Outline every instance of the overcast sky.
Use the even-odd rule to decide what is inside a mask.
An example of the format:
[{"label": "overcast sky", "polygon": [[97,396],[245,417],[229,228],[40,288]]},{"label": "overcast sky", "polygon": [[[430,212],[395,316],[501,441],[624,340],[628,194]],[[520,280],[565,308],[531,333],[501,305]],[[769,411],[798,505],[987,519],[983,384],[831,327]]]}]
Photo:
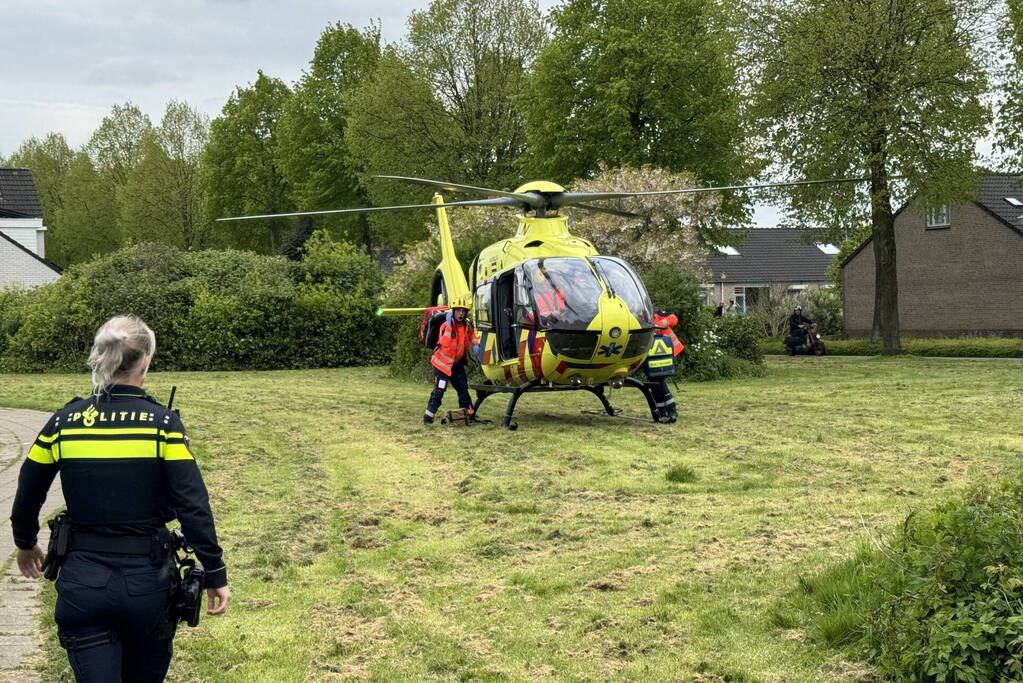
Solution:
[{"label": "overcast sky", "polygon": [[[159,3],[136,0],[0,0],[0,26],[4,27],[0,53],[0,157],[11,155],[26,138],[60,131],[74,148],[84,144],[114,103],[134,102],[157,124],[169,99],[183,100],[214,118],[236,86],[252,83],[258,69],[292,84],[307,66],[320,33],[328,25],[340,21],[361,28],[379,19],[384,41],[400,41],[405,35],[410,12],[428,7],[428,0],[310,0],[179,0]],[[767,224],[774,222],[774,211],[760,209],[757,222]],[[557,0],[539,0],[545,10],[557,4]]]}]

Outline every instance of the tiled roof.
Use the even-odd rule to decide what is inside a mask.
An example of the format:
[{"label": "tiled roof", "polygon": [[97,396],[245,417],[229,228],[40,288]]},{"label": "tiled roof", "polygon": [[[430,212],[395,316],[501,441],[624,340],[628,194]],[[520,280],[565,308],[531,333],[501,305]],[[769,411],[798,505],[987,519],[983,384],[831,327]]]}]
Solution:
[{"label": "tiled roof", "polygon": [[[815,244],[806,244],[803,240],[804,232],[796,229],[761,229],[750,230],[746,235],[742,244],[734,248],[739,252],[739,256],[728,256],[715,251],[708,256],[707,263],[712,272],[712,281],[762,283],[802,283],[827,281],[826,270],[836,256],[822,252]],[[742,234],[737,230],[732,230],[732,234]]]},{"label": "tiled roof", "polygon": [[43,215],[30,169],[0,168],[0,209],[6,216],[11,217],[41,218]]},{"label": "tiled roof", "polygon": [[[992,174],[984,177],[980,185],[978,198],[976,203],[1017,232],[1023,235],[1023,190],[1020,184],[1020,174]],[[1011,204],[1005,198],[1013,198],[1020,202],[1019,206]]]}]

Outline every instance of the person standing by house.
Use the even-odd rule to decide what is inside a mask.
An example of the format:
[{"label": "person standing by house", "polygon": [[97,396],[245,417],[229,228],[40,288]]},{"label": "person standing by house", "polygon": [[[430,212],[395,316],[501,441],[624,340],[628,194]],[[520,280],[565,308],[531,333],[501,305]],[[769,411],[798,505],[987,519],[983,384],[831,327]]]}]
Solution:
[{"label": "person standing by house", "polygon": [[725,309],[725,315],[731,316],[732,315],[736,315],[740,312],[739,308],[735,302],[734,299],[730,299],[726,308]]},{"label": "person standing by house", "polygon": [[145,323],[132,315],[109,319],[97,332],[89,359],[94,390],[90,397],[73,399],[51,417],[31,447],[20,473],[11,516],[19,569],[26,578],[38,578],[43,570],[43,554],[37,543],[38,515],[54,477],[60,472],[70,529],[68,545],[57,575],[55,616],[58,637],[78,681],[163,681],[170,663],[177,616],[170,608],[171,592],[178,578],[167,522],[176,518],[204,568],[209,614],[223,614],[231,597],[207,492],[178,414],[151,399],[142,388],[156,345],[155,335]]},{"label": "person standing by house", "polygon": [[719,302],[716,307],[714,311],[713,315],[718,318],[723,316],[724,306],[723,302]]},{"label": "person standing by house", "polygon": [[672,423],[677,422],[677,409],[675,401],[666,381],[676,372],[675,358],[684,351],[684,346],[672,329],[678,322],[677,315],[663,310],[659,310],[654,313],[654,340],[643,366],[644,372],[652,384],[651,388],[658,414],[657,420],[661,422]]},{"label": "person standing by house", "polygon": [[430,361],[434,371],[434,388],[430,395],[423,419],[423,424],[432,424],[441,405],[444,394],[449,384],[454,387],[458,395],[459,407],[466,410],[469,417],[472,417],[472,403],[468,388],[466,365],[469,351],[474,349],[474,330],[467,318],[471,305],[471,300],[467,297],[452,299],[451,308],[440,328],[438,336],[438,342]]}]

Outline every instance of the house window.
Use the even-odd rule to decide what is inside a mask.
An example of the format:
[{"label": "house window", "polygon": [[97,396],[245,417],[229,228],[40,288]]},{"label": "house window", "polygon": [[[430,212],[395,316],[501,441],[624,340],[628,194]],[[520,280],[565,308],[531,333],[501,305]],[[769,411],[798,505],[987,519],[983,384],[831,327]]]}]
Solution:
[{"label": "house window", "polygon": [[927,220],[926,224],[927,228],[941,228],[950,226],[950,214],[948,204],[943,204],[939,206],[927,208]]},{"label": "house window", "polygon": [[746,287],[735,287],[734,292],[734,300],[737,307],[740,311],[744,313],[747,311],[746,304]]},{"label": "house window", "polygon": [[713,285],[701,285],[701,290],[702,300],[704,305],[710,305],[713,298]]}]

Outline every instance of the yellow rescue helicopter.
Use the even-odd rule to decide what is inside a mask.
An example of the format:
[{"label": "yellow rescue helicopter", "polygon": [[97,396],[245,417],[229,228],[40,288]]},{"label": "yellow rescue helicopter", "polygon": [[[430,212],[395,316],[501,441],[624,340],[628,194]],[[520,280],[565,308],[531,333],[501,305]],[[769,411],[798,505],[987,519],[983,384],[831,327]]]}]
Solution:
[{"label": "yellow rescue helicopter", "polygon": [[[394,176],[377,177],[429,186],[440,191],[482,194],[489,198],[446,203],[439,191],[428,204],[301,212],[219,219],[228,220],[434,208],[440,232],[441,260],[435,271],[430,306],[469,307],[479,347],[478,358],[487,383],[471,386],[477,393],[473,412],[493,393],[511,393],[503,419],[503,426],[514,430],[513,412],[520,397],[527,392],[584,390],[596,395],[608,415],[617,415],[604,389],[631,386],[643,392],[655,423],[660,416],[648,384],[629,375],[646,360],[654,341],[653,308],[642,280],[626,262],[613,256],[601,255],[591,242],[571,234],[559,209],[573,207],[635,219],[643,216],[591,203],[647,195],[732,191],[843,182],[828,180],[624,193],[570,192],[550,181],[533,181],[512,192],[425,179]],[[471,264],[468,281],[457,259],[448,220],[448,207],[501,206],[521,210],[517,234],[484,248]],[[381,308],[380,315],[422,315],[428,308]]]}]

